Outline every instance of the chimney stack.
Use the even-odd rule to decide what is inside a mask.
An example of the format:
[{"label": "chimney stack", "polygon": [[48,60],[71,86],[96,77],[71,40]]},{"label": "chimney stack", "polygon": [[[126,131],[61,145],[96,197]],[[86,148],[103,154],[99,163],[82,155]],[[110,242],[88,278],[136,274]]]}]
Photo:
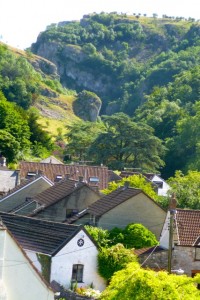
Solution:
[{"label": "chimney stack", "polygon": [[124,189],[127,189],[129,187],[130,183],[129,181],[125,181],[124,184]]},{"label": "chimney stack", "polygon": [[21,181],[20,174],[20,170],[16,170],[15,172],[17,173],[16,176],[16,186],[19,185],[20,185]]},{"label": "chimney stack", "polygon": [[5,157],[1,155],[0,158],[0,166],[6,167],[6,158]]},{"label": "chimney stack", "polygon": [[83,176],[79,176],[79,182],[83,182]]}]

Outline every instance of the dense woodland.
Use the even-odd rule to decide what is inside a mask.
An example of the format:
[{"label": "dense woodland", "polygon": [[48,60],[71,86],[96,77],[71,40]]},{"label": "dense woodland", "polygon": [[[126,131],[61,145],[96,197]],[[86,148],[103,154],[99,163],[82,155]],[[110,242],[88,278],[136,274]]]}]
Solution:
[{"label": "dense woodland", "polygon": [[[141,16],[107,13],[95,14],[85,15],[80,21],[64,22],[47,26],[46,30],[38,35],[38,39],[26,52],[26,56],[18,56],[5,46],[0,46],[0,83],[1,97],[0,108],[3,113],[0,119],[1,141],[1,150],[10,162],[22,159],[42,157],[50,153],[57,153],[65,158],[67,162],[76,161],[89,161],[94,164],[106,163],[110,168],[119,170],[125,167],[140,168],[145,171],[160,171],[163,177],[167,178],[174,175],[176,170],[186,173],[190,170],[200,171],[199,150],[200,139],[199,134],[200,103],[199,98],[200,68],[199,64],[200,56],[200,23],[192,19],[174,18],[163,16],[163,18]],[[47,134],[37,121],[38,115],[42,114],[37,105],[44,93],[44,88],[58,95],[72,93],[74,104],[81,103],[83,110],[84,104],[83,92],[89,98],[91,92],[97,96],[98,102],[102,104],[99,116],[95,122],[77,119],[67,124],[53,136]],[[57,77],[49,71],[45,73],[35,67],[30,59],[34,60],[34,53],[51,61],[57,68]],[[20,136],[17,128],[13,129],[15,122],[11,124],[9,117],[12,109],[26,124]],[[9,154],[10,147],[14,152]],[[38,134],[37,130],[43,133]]]}]

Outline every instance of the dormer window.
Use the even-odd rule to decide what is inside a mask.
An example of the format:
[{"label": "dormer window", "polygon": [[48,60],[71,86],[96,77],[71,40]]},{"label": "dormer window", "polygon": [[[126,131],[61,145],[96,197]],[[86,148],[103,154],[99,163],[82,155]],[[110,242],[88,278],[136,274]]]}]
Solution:
[{"label": "dormer window", "polygon": [[61,180],[62,180],[63,176],[62,178],[62,175],[56,175],[55,181],[57,182]]},{"label": "dormer window", "polygon": [[153,183],[155,183],[158,187],[159,188],[163,188],[163,182],[161,181],[153,181]]},{"label": "dormer window", "polygon": [[90,177],[89,180],[89,182],[97,184],[99,183],[99,178],[97,177]]},{"label": "dormer window", "polygon": [[27,174],[27,178],[34,178],[32,177],[36,176],[36,172],[28,172]]}]

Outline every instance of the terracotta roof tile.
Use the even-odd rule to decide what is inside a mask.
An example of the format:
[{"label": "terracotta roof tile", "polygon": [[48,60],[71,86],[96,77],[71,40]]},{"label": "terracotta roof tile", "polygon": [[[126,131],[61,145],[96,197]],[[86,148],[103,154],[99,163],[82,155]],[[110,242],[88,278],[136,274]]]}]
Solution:
[{"label": "terracotta roof tile", "polygon": [[177,209],[176,219],[178,228],[178,234],[180,245],[185,246],[191,246],[195,244],[200,236],[200,210],[191,210]]},{"label": "terracotta roof tile", "polygon": [[[43,174],[52,181],[55,182],[56,180],[56,176],[60,175],[60,176],[64,177],[68,174],[69,178],[71,179],[78,180],[79,176],[82,176],[84,180],[85,181],[91,186],[98,186],[100,190],[104,189],[108,187],[108,168],[103,166],[98,166],[76,165],[72,165],[54,164],[48,163],[28,162],[24,162],[24,161],[20,163],[20,174],[21,178],[26,178],[29,171],[30,172],[41,173]],[[95,177],[99,179],[99,181],[97,182],[91,182],[90,179]]]}]

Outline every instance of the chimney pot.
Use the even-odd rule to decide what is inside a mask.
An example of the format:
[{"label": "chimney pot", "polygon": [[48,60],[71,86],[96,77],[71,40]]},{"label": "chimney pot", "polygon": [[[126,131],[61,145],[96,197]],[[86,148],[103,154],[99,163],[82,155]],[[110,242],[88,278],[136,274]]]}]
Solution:
[{"label": "chimney pot", "polygon": [[79,182],[83,182],[83,176],[79,176]]}]

